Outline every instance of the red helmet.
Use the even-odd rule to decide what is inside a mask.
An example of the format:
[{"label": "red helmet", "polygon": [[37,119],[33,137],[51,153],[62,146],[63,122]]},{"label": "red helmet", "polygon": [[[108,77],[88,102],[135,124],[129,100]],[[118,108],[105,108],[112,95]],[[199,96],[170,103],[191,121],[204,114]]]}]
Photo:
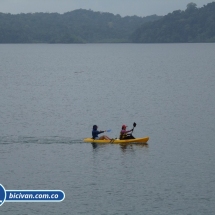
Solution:
[{"label": "red helmet", "polygon": [[122,129],[126,129],[127,126],[126,125],[122,125]]}]

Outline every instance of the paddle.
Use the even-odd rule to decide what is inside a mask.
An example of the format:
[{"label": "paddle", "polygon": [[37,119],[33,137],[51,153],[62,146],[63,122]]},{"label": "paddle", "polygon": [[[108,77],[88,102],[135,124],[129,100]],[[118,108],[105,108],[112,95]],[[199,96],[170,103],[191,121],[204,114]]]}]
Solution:
[{"label": "paddle", "polygon": [[133,129],[131,133],[132,134],[135,127],[136,127],[136,123],[134,121],[133,125]]},{"label": "paddle", "polygon": [[111,132],[111,129],[107,130],[105,131],[107,132]]}]

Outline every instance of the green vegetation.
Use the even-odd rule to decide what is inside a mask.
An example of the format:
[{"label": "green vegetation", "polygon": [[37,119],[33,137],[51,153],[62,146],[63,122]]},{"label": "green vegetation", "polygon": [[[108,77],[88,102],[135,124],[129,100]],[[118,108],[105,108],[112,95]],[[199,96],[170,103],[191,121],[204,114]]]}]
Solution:
[{"label": "green vegetation", "polygon": [[122,17],[119,15],[115,15],[108,13],[95,12],[91,10],[86,10],[80,9],[62,14],[54,13],[36,13],[20,14],[16,15],[0,13],[0,43],[124,43],[128,42],[141,43],[175,43],[198,42],[215,42],[215,2],[212,2],[198,9],[196,3],[188,3],[186,11],[177,10],[164,16],[160,16],[154,15],[145,17],[131,16]]},{"label": "green vegetation", "polygon": [[189,43],[196,42],[215,42],[215,2],[214,2],[203,6],[203,7],[198,9],[196,3],[189,3],[185,11],[178,10],[165,16],[159,20],[152,23],[145,23],[133,33],[131,37],[131,41],[137,43],[178,43],[191,42]]},{"label": "green vegetation", "polygon": [[13,15],[0,13],[0,43],[90,43],[113,42],[129,42],[129,38],[132,32],[146,22],[157,20],[161,17],[155,15],[141,18],[136,16],[127,16],[123,18],[119,15],[114,15],[110,13],[103,13],[80,9],[62,14],[54,13],[33,13]]}]

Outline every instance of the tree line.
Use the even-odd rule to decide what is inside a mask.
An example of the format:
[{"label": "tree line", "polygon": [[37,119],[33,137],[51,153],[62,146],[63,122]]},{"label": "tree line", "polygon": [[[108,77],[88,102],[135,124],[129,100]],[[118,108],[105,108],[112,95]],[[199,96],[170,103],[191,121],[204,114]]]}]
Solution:
[{"label": "tree line", "polygon": [[215,2],[205,5],[201,8],[197,8],[197,5],[194,3],[188,3],[186,11],[177,10],[173,12],[168,14],[160,19],[152,23],[146,23],[134,31],[130,38],[132,42],[139,43],[186,43],[211,42],[215,42]]},{"label": "tree line", "polygon": [[122,17],[119,15],[115,15],[108,13],[95,12],[91,10],[80,9],[62,14],[54,13],[36,13],[18,14],[16,15],[0,13],[0,43],[90,43],[113,42],[130,42],[129,38],[132,32],[144,23],[160,19],[160,16],[154,15],[145,17],[131,16]]},{"label": "tree line", "polygon": [[62,14],[54,13],[23,13],[15,15],[11,14],[0,13],[0,43],[131,43],[171,43],[204,42],[215,42],[215,2],[210,3],[198,9],[196,4],[191,2],[187,6],[186,11],[177,10],[164,16],[151,15],[146,17],[130,16],[123,17],[109,13],[95,12],[91,10],[86,10],[82,9],[76,10]]}]

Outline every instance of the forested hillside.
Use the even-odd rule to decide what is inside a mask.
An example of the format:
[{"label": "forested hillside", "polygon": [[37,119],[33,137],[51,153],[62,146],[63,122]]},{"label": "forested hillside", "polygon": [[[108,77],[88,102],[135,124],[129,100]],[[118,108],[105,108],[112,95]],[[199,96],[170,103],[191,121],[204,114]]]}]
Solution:
[{"label": "forested hillside", "polygon": [[38,13],[18,14],[16,15],[0,13],[0,43],[88,43],[111,42],[130,42],[129,38],[132,33],[144,23],[160,19],[162,17],[154,15],[146,17],[129,16],[123,17],[109,13],[95,12],[91,10],[86,10],[80,9],[62,14],[54,13]]},{"label": "forested hillside", "polygon": [[175,11],[152,23],[146,23],[136,30],[131,37],[131,41],[137,43],[169,43],[192,42],[215,42],[215,2],[206,5],[201,8],[197,8],[197,5],[194,3],[189,3],[186,10],[184,11],[179,10]]}]

